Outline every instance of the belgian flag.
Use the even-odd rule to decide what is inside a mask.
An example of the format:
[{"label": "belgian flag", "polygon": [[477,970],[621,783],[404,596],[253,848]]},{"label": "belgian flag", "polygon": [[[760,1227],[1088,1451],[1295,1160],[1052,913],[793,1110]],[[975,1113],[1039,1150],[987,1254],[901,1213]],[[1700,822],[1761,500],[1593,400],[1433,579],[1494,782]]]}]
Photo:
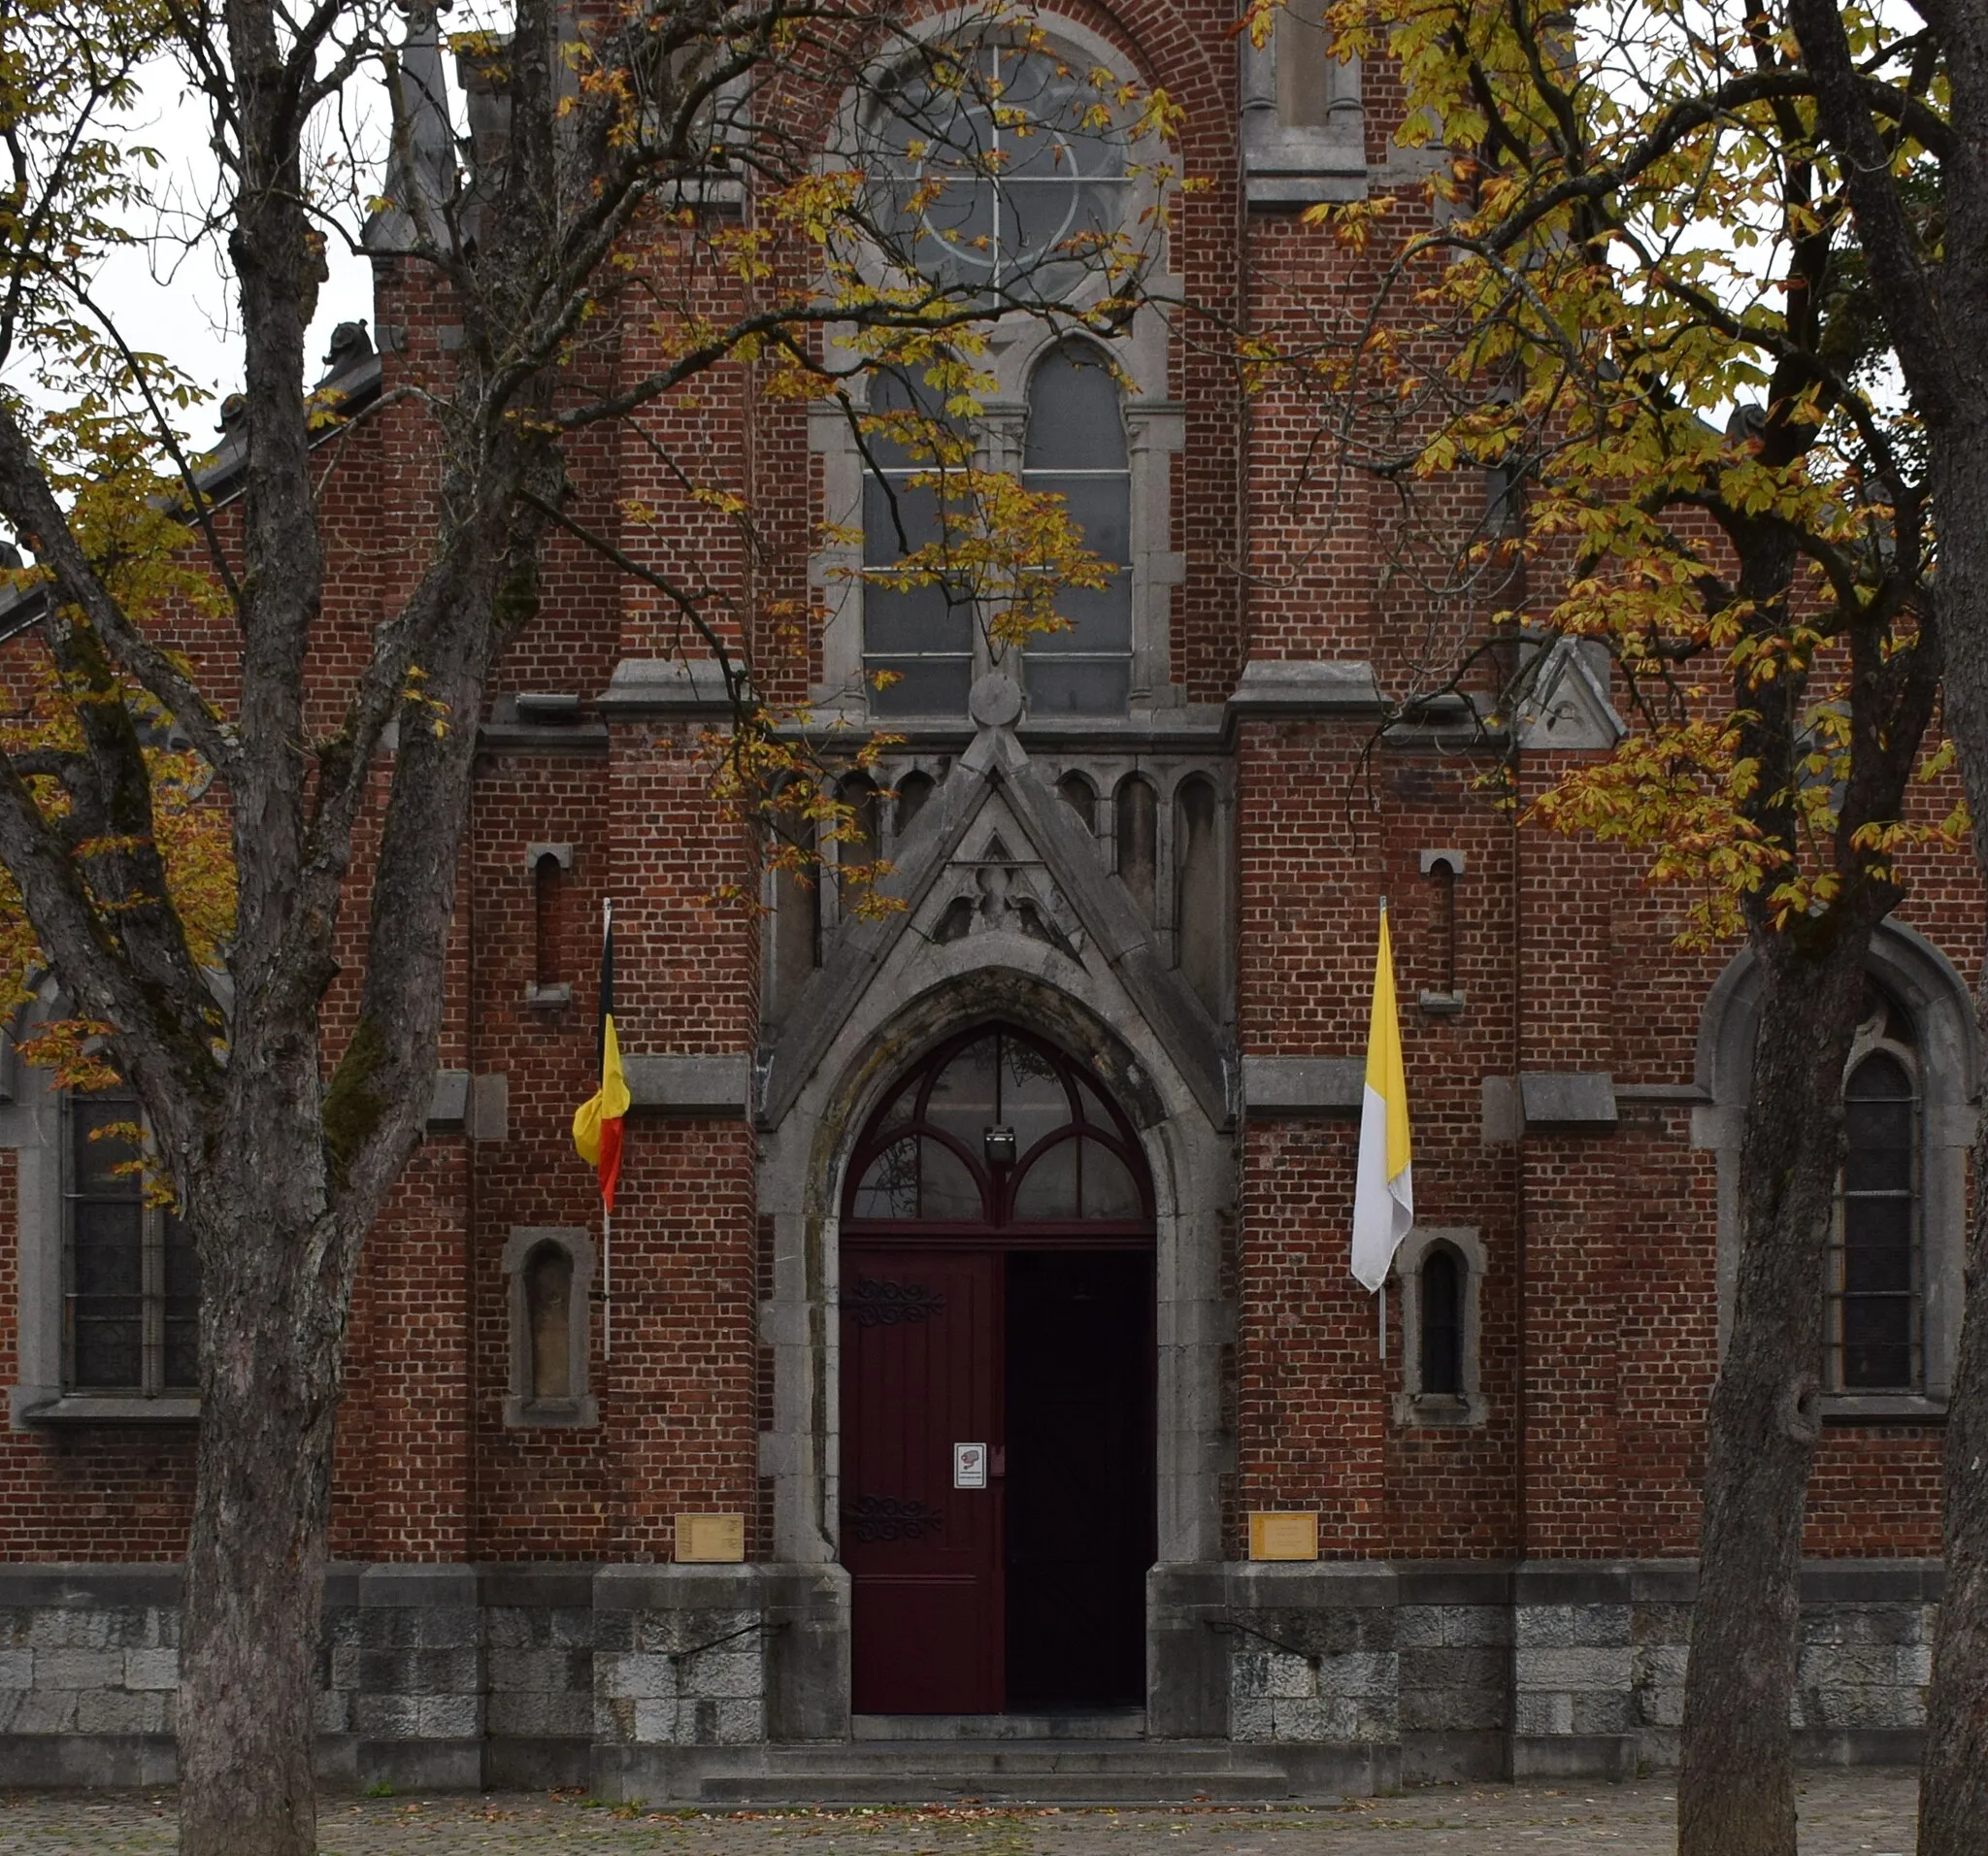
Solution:
[{"label": "belgian flag", "polygon": [[576,1110],[573,1120],[573,1140],[580,1156],[597,1169],[604,1212],[612,1216],[621,1159],[624,1119],[631,1100],[624,1074],[613,1017],[613,920],[611,901],[604,905],[604,931],[599,995],[599,1089]]}]

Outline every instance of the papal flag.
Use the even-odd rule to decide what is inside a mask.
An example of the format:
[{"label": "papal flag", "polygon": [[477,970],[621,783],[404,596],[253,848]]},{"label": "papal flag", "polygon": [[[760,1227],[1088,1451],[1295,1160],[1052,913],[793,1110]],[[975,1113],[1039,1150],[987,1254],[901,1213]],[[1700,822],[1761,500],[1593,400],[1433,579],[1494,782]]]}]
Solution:
[{"label": "papal flag", "polygon": [[599,1034],[600,1087],[576,1110],[573,1121],[573,1142],[580,1157],[597,1169],[604,1212],[612,1215],[621,1160],[623,1121],[631,1100],[624,1074],[613,1018],[612,901],[604,906],[603,948],[599,995],[600,1029]]},{"label": "papal flag", "polygon": [[1382,903],[1367,1052],[1350,1257],[1352,1274],[1371,1293],[1382,1289],[1397,1247],[1413,1224],[1410,1132],[1386,907]]}]

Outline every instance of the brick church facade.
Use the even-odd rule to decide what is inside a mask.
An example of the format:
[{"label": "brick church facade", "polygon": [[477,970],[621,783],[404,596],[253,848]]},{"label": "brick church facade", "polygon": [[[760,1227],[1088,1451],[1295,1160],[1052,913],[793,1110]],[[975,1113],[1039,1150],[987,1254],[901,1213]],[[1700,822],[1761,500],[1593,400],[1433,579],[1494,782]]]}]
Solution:
[{"label": "brick church facade", "polygon": [[[1679,909],[1623,853],[1519,825],[1476,785],[1485,764],[1453,710],[1375,733],[1431,624],[1425,597],[1390,575],[1383,498],[1306,477],[1307,407],[1273,390],[1248,402],[1210,346],[1147,310],[1120,337],[1115,376],[1032,318],[996,332],[988,445],[1081,508],[1115,577],[1075,629],[996,666],[969,629],[917,628],[821,522],[861,522],[873,475],[835,415],[766,405],[743,366],[659,412],[784,542],[750,561],[720,513],[670,498],[637,431],[601,427],[571,455],[580,508],[648,500],[664,519],[620,541],[662,568],[692,559],[749,605],[812,601],[820,622],[790,659],[763,658],[770,696],[903,738],[854,801],[900,908],[866,918],[838,890],[761,878],[749,835],[711,804],[705,734],[727,720],[721,685],[649,592],[560,538],[539,620],[507,661],[485,716],[430,1133],[361,1262],[340,1445],[319,1726],[330,1779],[399,1786],[584,1783],[603,1795],[712,1801],[957,1790],[1279,1797],[1448,1776],[1625,1773],[1673,1757],[1693,1575],[1702,1423],[1730,1286],[1751,997],[1744,954],[1678,951]],[[178,1577],[194,1461],[185,1272],[167,1225],[91,1157],[92,1114],[8,1053],[0,1139],[0,1783],[154,1782],[170,1773]],[[1901,1759],[1914,1749],[1938,1576],[1940,1420],[1953,1342],[1978,1059],[1961,959],[1979,943],[1980,898],[1967,872],[1929,867],[1872,952],[1872,1006],[1845,1086],[1872,1188],[1848,1193],[1833,1252],[1828,1421],[1810,1499],[1801,1744],[1815,1759]],[[1295,330],[1373,281],[1302,209],[1416,182],[1387,72],[1309,59],[1302,10],[1259,51],[1198,0],[1066,1],[1041,17],[1060,51],[1170,92],[1188,175],[1165,261],[1177,292],[1258,331]],[[374,333],[338,350],[327,385],[351,415],[328,475],[332,651],[389,611],[424,543],[421,413],[397,387],[448,365],[460,330],[382,237]],[[1377,1318],[1345,1263],[1376,908],[1393,919],[1419,1213]],[[617,1016],[634,1100],[612,1243],[567,1124],[595,1080],[597,924],[614,904]],[[1565,647],[1518,727],[1525,792],[1619,738],[1606,667]],[[586,353],[604,381],[643,360],[634,319]]]}]

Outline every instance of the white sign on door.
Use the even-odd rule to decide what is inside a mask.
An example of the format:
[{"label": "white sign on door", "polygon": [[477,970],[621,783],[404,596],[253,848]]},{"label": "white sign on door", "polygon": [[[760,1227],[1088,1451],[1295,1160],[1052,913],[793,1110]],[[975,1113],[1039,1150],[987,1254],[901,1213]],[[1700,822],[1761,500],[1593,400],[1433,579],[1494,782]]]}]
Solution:
[{"label": "white sign on door", "polygon": [[956,1442],[953,1447],[953,1486],[957,1489],[983,1489],[987,1487],[988,1474],[988,1454],[986,1445],[981,1442]]}]

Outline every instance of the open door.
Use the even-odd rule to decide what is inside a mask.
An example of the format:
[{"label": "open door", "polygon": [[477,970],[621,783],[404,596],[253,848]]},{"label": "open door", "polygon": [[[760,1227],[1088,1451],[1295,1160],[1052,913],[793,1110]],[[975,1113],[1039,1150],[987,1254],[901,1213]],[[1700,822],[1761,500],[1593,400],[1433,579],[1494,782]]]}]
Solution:
[{"label": "open door", "polygon": [[853,1580],[853,1707],[858,1713],[974,1713],[1137,1705],[1144,1689],[1144,1579],[1154,1552],[1153,1219],[1145,1170],[1130,1125],[1074,1061],[1005,1025],[976,1032],[944,1045],[900,1086],[859,1142],[845,1209],[841,1261],[842,1557]]}]

